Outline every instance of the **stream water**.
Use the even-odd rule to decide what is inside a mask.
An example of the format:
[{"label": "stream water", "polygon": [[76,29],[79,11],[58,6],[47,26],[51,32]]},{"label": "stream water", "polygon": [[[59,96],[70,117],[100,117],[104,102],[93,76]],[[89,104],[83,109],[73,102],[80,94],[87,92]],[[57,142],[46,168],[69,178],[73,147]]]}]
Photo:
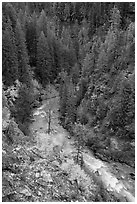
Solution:
[{"label": "stream water", "polygon": [[[72,139],[68,139],[68,135],[70,134],[59,125],[58,116],[59,97],[51,99],[47,100],[43,100],[43,105],[39,108],[38,108],[34,111],[33,116],[35,121],[31,124],[30,128],[32,133],[36,135],[37,145],[40,150],[43,150],[48,147],[45,145],[49,145],[53,148],[55,146],[57,146],[65,151],[70,153],[74,151],[74,144],[73,146],[74,141],[72,137]],[[94,173],[103,183],[108,192],[113,192],[117,197],[121,196],[124,197],[127,201],[131,202],[135,202],[134,185],[134,181],[129,178],[128,174],[134,170],[131,167],[125,166],[118,163],[109,163],[102,161],[99,159],[95,158],[91,151],[87,150],[84,150],[83,153],[84,164],[88,170],[88,172]],[[52,114],[51,127],[52,127],[51,134],[47,134],[48,122],[48,113],[49,105],[52,110]]]}]

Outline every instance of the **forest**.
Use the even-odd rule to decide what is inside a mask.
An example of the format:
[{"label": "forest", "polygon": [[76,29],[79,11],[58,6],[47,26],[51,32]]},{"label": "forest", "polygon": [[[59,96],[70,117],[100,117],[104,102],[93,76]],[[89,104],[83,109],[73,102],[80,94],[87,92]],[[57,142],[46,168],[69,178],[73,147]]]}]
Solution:
[{"label": "forest", "polygon": [[[129,2],[9,2],[2,2],[2,9],[2,202],[103,202],[134,201],[135,193],[135,2]],[[115,188],[107,181],[113,178],[116,182]],[[105,176],[110,175],[110,179],[105,180]]]}]

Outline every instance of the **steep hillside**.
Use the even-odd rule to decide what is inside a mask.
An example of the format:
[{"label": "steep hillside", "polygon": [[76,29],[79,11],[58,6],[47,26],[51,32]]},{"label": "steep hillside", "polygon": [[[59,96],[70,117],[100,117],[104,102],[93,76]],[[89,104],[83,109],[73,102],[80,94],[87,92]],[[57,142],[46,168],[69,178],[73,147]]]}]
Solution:
[{"label": "steep hillside", "polygon": [[[135,55],[135,41],[134,24],[132,21],[126,29],[122,30],[120,24],[121,17],[118,9],[114,8],[112,12],[110,27],[104,36],[94,36],[91,46],[82,62],[82,68],[78,83],[75,85],[71,76],[62,74],[62,82],[60,91],[61,99],[61,107],[60,111],[62,116],[62,121],[64,125],[72,134],[77,135],[77,131],[80,131],[81,137],[87,146],[89,146],[96,154],[102,158],[106,155],[106,159],[109,159],[125,163],[134,167],[135,165],[135,132],[134,128],[135,118],[135,74],[134,69],[135,63],[134,59]],[[80,130],[77,129],[81,123]],[[94,134],[89,134],[94,130]]]},{"label": "steep hillside", "polygon": [[3,189],[2,196],[4,202],[51,201],[134,201],[135,161],[135,2],[2,2],[2,9],[2,122],[2,169]]}]

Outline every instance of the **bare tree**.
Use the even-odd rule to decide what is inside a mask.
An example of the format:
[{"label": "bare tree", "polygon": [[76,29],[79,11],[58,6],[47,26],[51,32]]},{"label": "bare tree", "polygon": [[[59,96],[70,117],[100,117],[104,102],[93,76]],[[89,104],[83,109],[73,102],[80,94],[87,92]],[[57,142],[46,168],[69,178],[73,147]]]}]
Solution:
[{"label": "bare tree", "polygon": [[48,134],[50,134],[51,130],[51,126],[52,112],[50,107],[49,106],[48,115]]},{"label": "bare tree", "polygon": [[[48,103],[48,131],[47,131],[49,135],[52,129],[51,127],[52,113],[51,106],[49,100]],[[51,85],[49,81],[48,90],[48,94],[51,95]],[[50,101],[50,98],[49,99]]]}]

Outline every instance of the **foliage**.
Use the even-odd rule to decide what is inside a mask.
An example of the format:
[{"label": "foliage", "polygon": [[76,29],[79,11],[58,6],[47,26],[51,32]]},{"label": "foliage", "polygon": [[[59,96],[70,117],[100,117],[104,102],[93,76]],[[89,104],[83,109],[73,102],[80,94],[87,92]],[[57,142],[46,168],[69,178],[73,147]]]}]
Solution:
[{"label": "foliage", "polygon": [[[11,117],[14,117],[15,120],[19,126],[22,131],[26,134],[28,134],[28,130],[27,127],[28,127],[31,116],[32,108],[33,108],[33,104],[36,100],[38,96],[38,92],[36,92],[35,87],[32,90],[32,87],[27,87],[27,85],[25,84],[20,83],[17,79],[12,87],[11,85],[8,89],[5,90],[5,94],[8,99],[8,103],[11,114]],[[34,84],[32,85],[34,86]]]},{"label": "foliage", "polygon": [[69,127],[69,125],[74,123],[76,119],[76,102],[75,91],[75,87],[71,79],[67,74],[66,72],[62,72],[60,76],[61,76],[60,94],[61,99],[60,100],[60,112],[62,117],[65,117],[65,123],[66,127],[70,128]]},{"label": "foliage", "polygon": [[46,38],[47,36],[47,17],[44,10],[42,10],[38,19],[37,24],[37,32],[38,38],[40,36],[42,31],[43,31],[43,32]]},{"label": "foliage", "polygon": [[[23,134],[18,127],[17,123],[14,120],[14,118],[11,118],[11,112],[10,112],[8,104],[3,103],[3,117],[2,136],[2,169],[3,173],[2,177],[3,181],[3,189],[2,187],[3,193],[3,200],[5,199],[12,200],[12,197],[15,193],[15,186],[17,183],[17,181],[13,180],[13,176],[14,177],[18,174],[21,169],[19,166],[21,162],[19,157],[19,153],[18,156],[15,151],[16,148],[18,148],[18,145],[23,145],[25,141],[24,139],[24,135]],[[4,100],[7,101],[7,96],[6,98],[5,93],[3,90],[3,101],[4,103]]]},{"label": "foliage", "polygon": [[15,29],[17,17],[17,14],[15,9],[12,5],[11,3],[3,3],[3,14],[5,18],[4,20],[7,21],[9,19],[10,19],[13,30],[14,32]]},{"label": "foliage", "polygon": [[[84,165],[78,165],[78,157],[82,157],[82,149],[84,145],[88,146],[97,156],[103,160],[107,161],[111,159],[121,163],[125,163],[134,167],[135,149],[134,145],[135,137],[135,24],[135,4],[127,2],[120,3],[116,2],[97,2],[50,2],[45,3],[35,2],[14,3],[3,2],[2,27],[3,34],[2,39],[2,60],[3,90],[2,94],[3,118],[2,125],[3,131],[2,135],[3,145],[3,201],[35,202],[36,201],[44,202],[51,201],[111,201],[110,195],[106,192],[101,184],[94,185],[93,174],[91,178],[85,173]],[[28,128],[31,116],[32,110],[39,105],[39,101],[42,101],[42,88],[46,88],[49,82],[53,84],[59,83],[58,86],[60,98],[60,118],[63,126],[74,136],[77,149],[77,165],[71,154],[66,157],[58,146],[50,149],[48,154],[37,151],[32,145],[35,141],[31,142],[34,138],[29,134]],[[50,102],[49,106],[57,106]]]},{"label": "foliage", "polygon": [[[25,84],[21,86],[18,92],[18,97],[15,102],[14,104],[15,108],[14,113],[13,111],[13,115],[16,119],[16,120],[20,126],[20,128],[23,132],[24,130],[26,135],[27,131],[27,125],[30,119],[31,115],[32,108],[31,105],[34,99],[34,96],[30,88],[28,88]],[[26,128],[26,132],[25,130]]]},{"label": "foliage", "polygon": [[25,38],[23,31],[20,24],[19,20],[17,20],[16,28],[15,30],[16,42],[17,48],[18,64],[19,79],[22,83],[26,83],[29,87],[30,85],[30,75],[29,60],[27,51],[26,47]]},{"label": "foliage", "polygon": [[18,64],[17,51],[17,47],[15,41],[15,36],[11,26],[11,22],[9,19],[7,23],[6,22],[6,27],[4,31],[3,30],[2,41],[2,68],[3,80],[4,84],[8,85],[12,85],[14,81],[18,78]]},{"label": "foliage", "polygon": [[[81,123],[90,127],[94,127],[94,131],[99,134],[101,134],[100,139],[99,137],[95,139],[98,142],[95,142],[90,134],[86,134],[88,139],[87,138],[86,144],[97,150],[97,146],[102,149],[100,141],[101,142],[105,134],[107,139],[105,139],[106,146],[108,145],[108,141],[111,137],[115,136],[121,143],[120,152],[123,145],[123,141],[128,141],[130,147],[130,144],[134,138],[134,119],[135,115],[134,108],[135,101],[134,72],[134,23],[130,23],[126,30],[122,30],[121,25],[121,18],[119,10],[115,7],[112,10],[111,15],[110,26],[104,37],[100,39],[100,36],[95,36],[90,47],[86,52],[85,58],[82,61],[82,70],[81,77],[79,77],[79,82],[75,86],[77,91],[73,92],[70,97],[69,92],[65,91],[66,97],[70,98],[69,105],[73,107],[71,104],[75,101],[74,105],[77,110],[77,114],[76,120],[81,122]],[[74,130],[72,123],[69,129],[75,136],[77,135]],[[67,108],[66,109],[65,121],[69,120],[68,117],[71,112],[70,110],[67,116]],[[80,132],[80,137],[85,138],[81,130],[77,130]],[[71,110],[75,113],[74,109]],[[65,106],[67,107],[67,101]],[[115,154],[113,151],[112,155]],[[116,156],[113,157],[116,159]]]},{"label": "foliage", "polygon": [[44,34],[42,31],[38,41],[37,48],[37,66],[35,70],[35,71],[37,75],[41,81],[44,86],[44,84],[46,85],[50,79],[51,75],[51,67],[52,59],[50,53],[48,44],[47,39]]},{"label": "foliage", "polygon": [[29,18],[27,18],[27,21],[25,25],[26,33],[26,41],[29,57],[30,59],[29,60],[30,66],[36,66],[36,57],[37,51],[36,53],[37,47],[37,28],[36,30],[37,26],[36,28],[37,24],[37,16],[35,12],[34,12],[32,16]]}]

